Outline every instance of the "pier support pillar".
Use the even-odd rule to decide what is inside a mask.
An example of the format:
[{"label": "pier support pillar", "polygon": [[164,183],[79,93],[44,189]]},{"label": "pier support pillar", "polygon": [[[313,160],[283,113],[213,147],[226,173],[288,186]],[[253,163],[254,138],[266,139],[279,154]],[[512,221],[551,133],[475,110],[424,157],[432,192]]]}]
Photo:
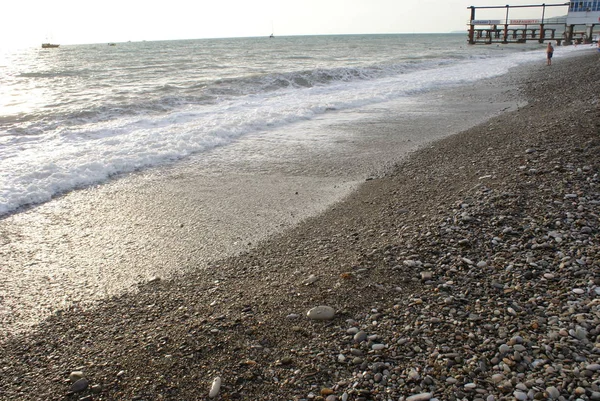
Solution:
[{"label": "pier support pillar", "polygon": [[475,19],[475,12],[476,8],[473,6],[468,7],[471,9],[470,23],[468,37],[468,43],[471,44],[475,44],[474,31],[474,27],[473,22]]},{"label": "pier support pillar", "polygon": [[573,40],[573,37],[574,25],[570,25],[567,27],[566,34],[567,34],[566,41],[567,44],[571,44]]},{"label": "pier support pillar", "polygon": [[595,25],[588,25],[586,26],[585,35],[585,39],[584,43],[587,44],[593,43],[592,42],[593,36],[593,26]]}]

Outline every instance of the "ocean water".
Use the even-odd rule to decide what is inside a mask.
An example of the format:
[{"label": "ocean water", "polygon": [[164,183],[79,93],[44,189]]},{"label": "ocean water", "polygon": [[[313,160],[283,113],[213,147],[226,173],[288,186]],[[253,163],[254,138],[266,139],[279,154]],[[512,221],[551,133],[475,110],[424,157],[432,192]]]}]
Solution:
[{"label": "ocean water", "polygon": [[[219,39],[129,43],[62,46],[56,49],[0,50],[0,217],[22,210],[23,206],[40,204],[66,192],[116,179],[127,173],[178,162],[193,156],[201,158],[218,147],[226,147],[254,133],[265,135],[300,121],[309,121],[320,116],[411,97],[430,91],[505,74],[512,66],[532,62],[544,62],[543,44],[467,46],[466,35],[432,35],[365,35]],[[556,48],[556,58],[560,57],[575,48]],[[235,154],[223,152],[228,157],[236,158]]]}]

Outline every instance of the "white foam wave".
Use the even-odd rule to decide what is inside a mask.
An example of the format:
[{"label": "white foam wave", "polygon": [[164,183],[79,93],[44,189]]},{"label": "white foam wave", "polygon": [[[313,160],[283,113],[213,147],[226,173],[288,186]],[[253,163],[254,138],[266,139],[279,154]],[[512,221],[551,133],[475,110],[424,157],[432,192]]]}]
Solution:
[{"label": "white foam wave", "polygon": [[[249,133],[264,131],[301,120],[306,120],[332,109],[350,109],[395,99],[417,93],[501,75],[517,64],[543,60],[543,52],[512,53],[505,57],[467,60],[437,68],[387,76],[377,79],[343,81],[339,80],[325,86],[290,87],[286,89],[231,98],[217,104],[201,105],[189,104],[164,114],[136,116],[126,116],[89,123],[55,127],[44,135],[4,136],[0,147],[0,215],[12,212],[24,205],[44,202],[61,193],[105,181],[116,174],[126,173],[171,162],[227,144]],[[557,49],[557,58],[571,50]]]}]

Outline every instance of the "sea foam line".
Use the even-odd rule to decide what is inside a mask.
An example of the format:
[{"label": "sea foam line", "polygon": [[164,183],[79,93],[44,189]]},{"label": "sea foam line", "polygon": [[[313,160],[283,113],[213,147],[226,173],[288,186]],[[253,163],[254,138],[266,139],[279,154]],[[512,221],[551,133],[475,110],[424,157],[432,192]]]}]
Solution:
[{"label": "sea foam line", "polygon": [[271,130],[301,120],[308,120],[327,111],[358,108],[365,105],[383,102],[412,94],[505,74],[511,66],[536,60],[540,57],[537,51],[490,59],[470,60],[432,70],[425,70],[373,80],[334,83],[330,85],[279,91],[245,96],[215,105],[196,106],[192,105],[165,115],[121,118],[82,126],[56,128],[51,134],[35,137],[30,141],[17,147],[5,146],[0,147],[0,215],[12,212],[25,205],[47,202],[54,196],[74,189],[104,182],[112,176],[172,162],[228,144],[249,133]]}]

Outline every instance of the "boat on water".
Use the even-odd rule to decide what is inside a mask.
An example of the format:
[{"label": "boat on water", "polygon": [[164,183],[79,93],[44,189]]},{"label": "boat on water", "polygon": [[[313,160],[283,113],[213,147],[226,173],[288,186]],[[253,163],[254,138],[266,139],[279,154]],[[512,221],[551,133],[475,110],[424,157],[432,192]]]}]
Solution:
[{"label": "boat on water", "polygon": [[47,43],[42,43],[42,48],[57,48],[61,45],[57,44]]}]

